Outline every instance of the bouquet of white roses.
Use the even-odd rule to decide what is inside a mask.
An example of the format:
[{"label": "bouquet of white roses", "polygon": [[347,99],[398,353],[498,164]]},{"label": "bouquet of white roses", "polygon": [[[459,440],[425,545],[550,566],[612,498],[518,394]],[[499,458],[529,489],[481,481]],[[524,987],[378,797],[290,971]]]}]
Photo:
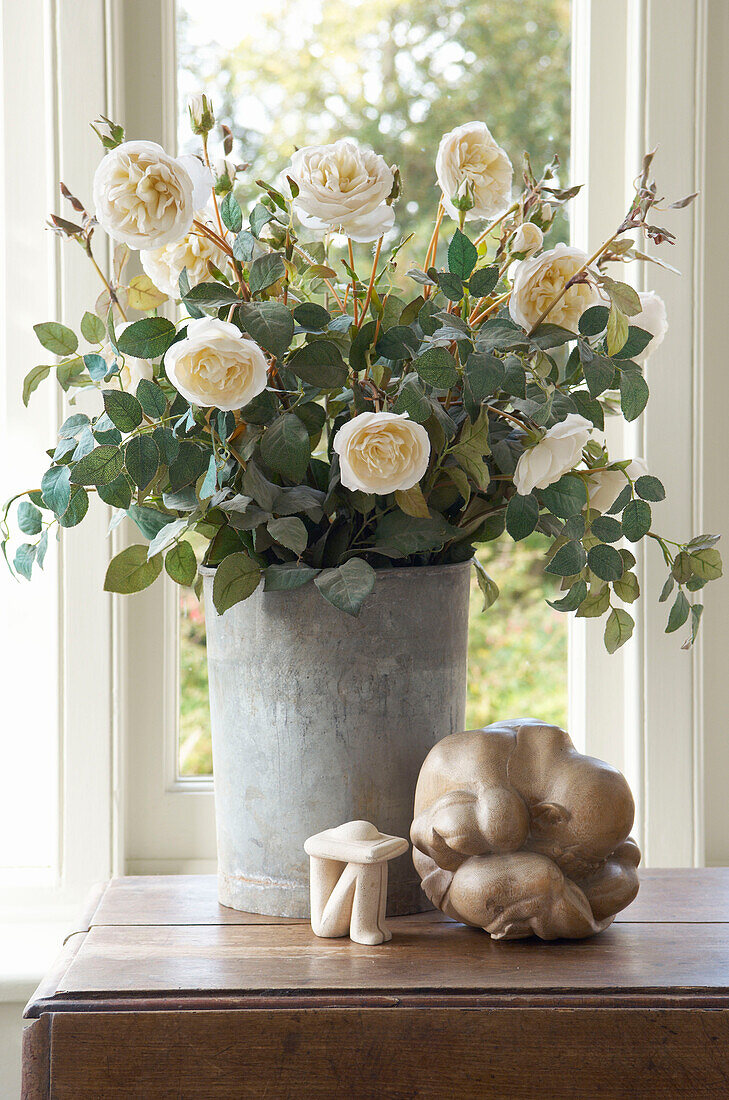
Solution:
[{"label": "bouquet of white roses", "polygon": [[[237,199],[231,133],[223,126],[224,160],[213,172],[207,145],[216,120],[205,95],[191,103],[192,130],[201,137],[201,156],[174,158],[153,142],[124,140],[123,128],[103,118],[97,131],[107,152],[93,179],[94,214],[61,185],[74,214],[50,220],[56,233],[82,244],[105,286],[77,333],[54,321],[34,326],[41,344],[59,360],[29,371],[23,400],[52,372],[63,389],[96,387],[100,394],[97,414],[74,413],[63,423],[40,486],[13,498],[0,521],[3,549],[9,561],[9,509],[16,501],[19,530],[32,538],[14,551],[13,569],[25,578],[44,561],[50,530],[73,527],[85,517],[92,491],[116,510],[113,523],[128,515],[146,541],[123,550],[109,563],[105,589],[126,594],[148,587],[163,569],[181,585],[199,585],[192,532],[208,540],[202,563],[216,568],[212,598],[221,613],[257,589],[290,590],[312,582],[335,607],[356,615],[382,568],[461,562],[473,557],[475,547],[506,533],[517,541],[538,530],[546,539],[545,571],[562,579],[564,595],[551,606],[583,616],[607,615],[604,643],[613,652],[634,630],[627,606],[640,596],[631,545],[646,537],[658,542],[669,573],[660,600],[673,596],[667,630],[677,630],[691,617],[689,645],[696,635],[702,608],[690,596],[722,572],[714,535],[674,543],[653,529],[652,504],[664,498],[662,482],[639,461],[609,456],[602,434],[606,415],[637,419],[650,397],[641,363],[666,333],[665,307],[655,293],[642,294],[607,273],[630,260],[646,261],[642,237],[660,244],[673,236],[650,221],[658,200],[647,157],[628,213],[616,231],[591,257],[571,246],[542,247],[558,208],[579,190],[559,188],[552,164],[538,179],[526,157],[521,194],[512,197],[512,165],[484,123],[468,123],[443,136],[435,163],[441,196],[422,266],[399,274],[395,210],[401,187],[397,169],[350,139],[297,150],[276,186],[259,180],[260,200],[244,210]],[[112,274],[101,272],[92,253],[92,238],[98,224],[116,241]],[[358,272],[352,242],[372,242],[372,260]],[[499,589],[474,559],[487,607]],[[124,281],[129,250],[139,250],[143,273]],[[439,240],[448,233],[447,263],[437,264]]]}]

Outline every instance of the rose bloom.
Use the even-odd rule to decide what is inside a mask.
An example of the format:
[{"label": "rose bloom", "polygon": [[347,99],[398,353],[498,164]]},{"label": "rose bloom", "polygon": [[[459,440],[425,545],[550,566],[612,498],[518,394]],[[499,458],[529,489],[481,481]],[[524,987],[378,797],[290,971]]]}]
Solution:
[{"label": "rose bloom", "polygon": [[185,236],[191,226],[194,210],[204,205],[210,193],[211,175],[195,157],[171,158],[157,143],[146,141],[125,142],[108,152],[96,170],[93,185],[93,196],[97,220],[109,236],[135,249],[157,249]]},{"label": "rose bloom", "polygon": [[[158,249],[140,251],[140,259],[144,271],[158,289],[172,298],[179,298],[179,277],[183,269],[187,269],[190,285],[192,286],[209,279],[208,260],[220,269],[224,269],[227,263],[227,256],[213,241],[199,233],[193,226],[184,237]],[[212,224],[206,211],[197,211],[194,219],[204,223]]]},{"label": "rose bloom", "polygon": [[528,495],[536,488],[543,489],[557,481],[566,473],[575,467],[581,459],[583,449],[590,435],[592,423],[578,414],[569,414],[563,421],[553,426],[535,446],[523,452],[518,461],[514,475],[514,484],[519,495]]},{"label": "rose bloom", "polygon": [[307,147],[297,150],[284,174],[290,176],[300,189],[294,203],[299,219],[308,229],[338,231],[359,242],[372,242],[391,229],[394,222],[394,210],[386,203],[395,182],[393,172],[380,155],[362,148],[351,139],[341,139],[331,144]]},{"label": "rose bloom", "polygon": [[165,367],[168,378],[178,391],[192,404],[204,407],[215,407],[224,411],[238,409],[244,406],[265,389],[267,382],[267,362],[261,349],[255,342],[243,336],[237,327],[230,323],[213,318],[202,318],[188,323],[186,336],[168,349],[165,358]]},{"label": "rose bloom", "polygon": [[338,430],[333,441],[333,449],[339,455],[341,483],[345,488],[381,495],[411,488],[419,482],[427,469],[430,452],[430,442],[427,432],[423,426],[410,420],[407,413],[401,414],[382,412],[360,413]]},{"label": "rose bloom", "polygon": [[526,253],[525,258],[528,258],[541,249],[543,242],[543,232],[534,222],[524,222],[517,230],[511,242],[511,248],[513,252],[520,253]]},{"label": "rose bloom", "polygon": [[632,358],[639,362],[645,361],[658,347],[662,342],[668,330],[667,313],[665,304],[662,298],[654,291],[638,292],[641,304],[641,312],[629,318],[630,325],[638,327],[651,333],[653,338],[644,350]]},{"label": "rose bloom", "polygon": [[[619,494],[628,483],[624,474],[618,470],[600,470],[590,472],[589,485],[589,502],[590,508],[602,513],[611,507]],[[626,469],[628,476],[634,481],[639,477],[648,473],[648,468],[643,459],[637,458],[632,460]]]},{"label": "rose bloom", "polygon": [[440,142],[436,159],[436,169],[437,179],[443,195],[443,206],[453,218],[458,218],[458,213],[452,201],[453,197],[462,193],[467,183],[472,189],[474,205],[466,214],[466,219],[491,218],[504,212],[509,205],[513,170],[507,154],[495,141],[485,123],[474,121],[458,127],[444,135]]},{"label": "rose bloom", "polygon": [[[580,249],[560,243],[555,248],[520,263],[514,277],[509,305],[509,311],[513,321],[527,331],[533,327],[549,304],[553,301],[568,281],[588,259],[587,255]],[[576,331],[579,318],[586,309],[600,301],[598,291],[592,283],[580,282],[570,287],[545,319],[549,323],[558,325],[572,331]]]},{"label": "rose bloom", "polygon": [[[122,356],[117,356],[108,340],[101,348],[99,353],[106,362],[111,370],[115,362],[120,361],[120,371],[107,382],[102,382],[103,388],[123,389],[134,394],[141,379],[153,380],[153,368],[149,361],[128,355],[123,355],[123,364],[121,364]],[[132,323],[128,321],[116,327],[116,333],[117,337]]]}]

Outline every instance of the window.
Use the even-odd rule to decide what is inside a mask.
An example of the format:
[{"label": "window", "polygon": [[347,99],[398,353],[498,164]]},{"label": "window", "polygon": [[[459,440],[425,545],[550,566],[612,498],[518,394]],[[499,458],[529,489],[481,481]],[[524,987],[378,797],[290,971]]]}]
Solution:
[{"label": "window", "polygon": [[[433,161],[441,135],[460,121],[484,116],[496,137],[507,149],[518,173],[524,149],[530,150],[535,167],[550,161],[556,152],[567,171],[570,135],[570,4],[568,0],[464,1],[443,4],[442,0],[391,0],[375,6],[363,0],[309,2],[292,0],[270,12],[224,0],[180,0],[177,10],[179,147],[189,152],[196,147],[187,116],[187,99],[202,88],[210,93],[219,117],[231,123],[236,141],[235,154],[251,164],[244,178],[274,180],[287,162],[294,145],[329,142],[346,133],[367,144],[401,169],[405,191],[397,207],[397,228],[404,238],[414,233],[419,243],[428,239],[437,202]],[[467,724],[477,727],[508,715],[535,714],[563,725],[567,720],[567,622],[543,601],[554,589],[541,567],[542,541],[537,535],[516,546],[508,539],[480,550],[480,558],[503,592],[493,611],[482,616],[476,580],[471,606]],[[211,760],[203,611],[194,597],[184,595],[180,605],[179,774],[184,777],[211,774]],[[420,260],[413,246],[404,246],[400,271]],[[554,243],[569,238],[569,226],[562,219],[552,228]],[[243,183],[237,194],[242,201],[254,199]]]}]

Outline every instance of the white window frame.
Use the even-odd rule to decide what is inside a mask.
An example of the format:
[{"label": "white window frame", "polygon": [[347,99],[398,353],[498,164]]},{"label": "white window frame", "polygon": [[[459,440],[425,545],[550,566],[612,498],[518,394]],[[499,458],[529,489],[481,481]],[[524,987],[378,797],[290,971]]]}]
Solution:
[{"label": "white window frame", "polygon": [[[729,235],[722,189],[729,167],[725,136],[729,112],[723,57],[729,44],[729,6],[702,0],[574,0],[573,178],[588,185],[576,204],[575,241],[592,246],[608,232],[622,213],[642,150],[661,141],[655,169],[672,197],[701,187],[705,195],[692,210],[674,217],[680,238],[670,257],[685,273],[682,281],[652,268],[647,279],[666,298],[672,331],[647,368],[653,400],[640,426],[617,442],[635,446],[667,484],[670,498],[659,514],[667,531],[727,530],[729,487],[711,446],[725,434],[721,411],[729,406],[729,375],[724,368],[722,287]],[[99,507],[79,531],[62,539],[59,588],[59,663],[61,718],[58,746],[59,855],[50,883],[3,894],[10,906],[75,905],[87,885],[114,872],[168,872],[212,869],[216,860],[212,782],[177,779],[178,606],[176,589],[167,581],[133,597],[108,597],[101,584],[112,546],[106,535],[108,511]],[[585,749],[611,761],[630,775],[638,802],[638,831],[649,863],[683,865],[729,862],[729,812],[723,790],[729,762],[729,739],[725,737],[728,585],[712,586],[702,642],[691,656],[663,633],[665,607],[655,605],[663,568],[651,551],[640,567],[645,592],[634,640],[615,658],[605,656],[597,624],[580,622],[571,627],[570,681],[571,729]],[[48,182],[48,205],[59,176],[86,195],[100,150],[87,122],[101,111],[125,123],[130,137],[148,137],[174,148],[176,125],[174,0],[8,0],[3,12],[18,9],[45,33],[27,36],[27,53],[5,63],[32,69],[37,98],[28,104],[28,87],[5,72],[6,94],[45,120],[46,144],[32,156]],[[98,291],[77,250],[52,246],[48,270],[48,314],[75,323]],[[30,234],[40,230],[38,212],[18,211]],[[118,531],[113,550],[135,536]],[[27,361],[28,343],[18,339],[17,350]]]}]

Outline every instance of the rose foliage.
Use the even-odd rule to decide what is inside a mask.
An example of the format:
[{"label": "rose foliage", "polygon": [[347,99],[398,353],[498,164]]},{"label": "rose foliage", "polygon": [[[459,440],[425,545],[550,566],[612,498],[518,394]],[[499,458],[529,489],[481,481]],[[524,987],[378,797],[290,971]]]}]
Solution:
[{"label": "rose foliage", "polygon": [[[552,606],[585,617],[606,616],[605,644],[613,652],[630,637],[634,624],[628,608],[641,594],[633,546],[648,537],[665,557],[669,633],[688,624],[687,645],[695,638],[703,608],[693,595],[722,572],[714,535],[671,541],[653,527],[665,487],[639,457],[609,455],[603,433],[608,416],[636,421],[650,397],[642,363],[667,332],[666,306],[654,293],[640,294],[615,274],[629,261],[648,261],[644,243],[671,243],[672,233],[652,223],[658,199],[647,156],[629,210],[615,233],[591,256],[565,245],[545,249],[544,240],[557,211],[579,188],[560,188],[553,163],[538,177],[525,157],[521,191],[513,193],[513,166],[482,121],[458,126],[440,142],[434,172],[442,193],[421,267],[398,272],[397,201],[402,187],[397,169],[350,139],[295,151],[289,168],[275,184],[259,180],[260,200],[246,210],[236,200],[237,167],[226,127],[220,173],[211,170],[207,140],[216,123],[208,99],[198,95],[189,108],[194,132],[201,137],[201,157],[173,158],[152,142],[125,142],[122,128],[104,118],[96,124],[106,152],[93,182],[94,214],[61,185],[73,213],[51,218],[51,228],[92,255],[92,238],[98,225],[117,243],[100,298],[80,321],[80,333],[53,320],[34,326],[39,342],[55,359],[28,372],[23,400],[51,373],[66,393],[81,388],[99,392],[96,412],[71,412],[62,425],[40,484],[7,504],[0,529],[5,557],[23,578],[42,566],[51,532],[81,523],[93,493],[115,510],[111,526],[129,516],[144,538],[112,558],[104,584],[109,592],[134,593],[150,585],[164,569],[179,584],[200,587],[192,534],[207,540],[202,564],[215,568],[213,600],[220,613],[257,589],[285,591],[313,583],[327,601],[357,615],[382,569],[460,562],[472,558],[475,546],[506,534],[518,542],[537,530],[545,539],[545,570],[561,579],[563,593]],[[352,241],[371,243],[371,259],[357,271]],[[499,594],[495,583],[477,566],[487,608]],[[143,275],[124,275],[130,248],[139,251]],[[10,508],[26,541],[11,549]],[[438,243],[446,240],[447,263],[437,265]]]}]

